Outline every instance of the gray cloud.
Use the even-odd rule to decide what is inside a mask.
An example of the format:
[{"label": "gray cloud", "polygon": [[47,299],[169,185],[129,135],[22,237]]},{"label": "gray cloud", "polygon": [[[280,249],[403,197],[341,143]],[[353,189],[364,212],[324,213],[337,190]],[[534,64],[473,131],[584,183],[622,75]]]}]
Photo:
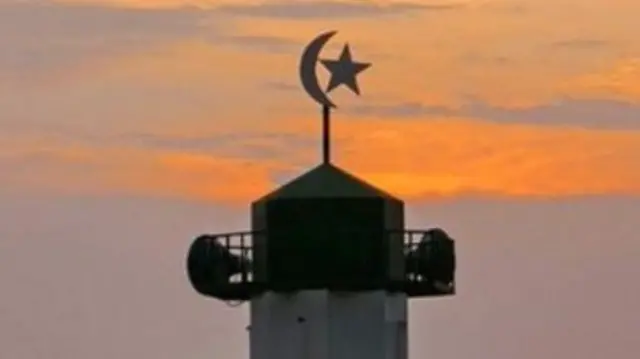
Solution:
[{"label": "gray cloud", "polygon": [[514,58],[506,55],[494,54],[491,55],[487,54],[483,54],[476,52],[469,52],[461,55],[459,59],[462,63],[466,64],[470,64],[476,66],[503,66],[512,64],[517,60]]},{"label": "gray cloud", "polygon": [[110,7],[97,5],[57,4],[44,1],[26,1],[0,4],[0,44],[4,54],[0,58],[0,80],[5,83],[36,84],[41,83],[44,77],[59,74],[64,74],[66,70],[79,67],[87,62],[107,56],[120,56],[150,48],[155,44],[189,38],[201,39],[217,45],[229,45],[254,51],[284,53],[297,51],[304,45],[285,37],[265,36],[259,34],[235,35],[232,26],[227,26],[235,16],[252,16],[284,18],[360,17],[403,13],[426,10],[447,10],[459,8],[459,4],[422,5],[401,3],[385,6],[368,3],[344,3],[329,1],[303,2],[272,2],[255,5],[228,5],[206,10],[193,7],[170,9],[141,9]]},{"label": "gray cloud", "polygon": [[640,106],[635,104],[617,101],[592,99],[587,100],[565,98],[539,106],[517,109],[513,109],[490,106],[479,102],[473,103],[463,108],[462,112],[467,115],[502,122],[521,122],[545,125],[563,125],[563,124],[605,129],[640,129]]},{"label": "gray cloud", "polygon": [[402,14],[415,11],[442,11],[458,9],[465,5],[457,3],[431,4],[397,3],[385,6],[368,2],[352,3],[348,3],[333,1],[315,1],[302,3],[290,2],[272,2],[249,6],[241,5],[227,5],[216,8],[219,11],[236,15],[240,15],[261,17],[288,18],[292,19],[309,18],[363,17],[372,16]]},{"label": "gray cloud", "polygon": [[226,155],[248,157],[254,159],[285,157],[296,151],[317,146],[317,141],[306,136],[297,134],[268,132],[258,133],[231,133],[207,134],[199,136],[181,137],[169,137],[145,133],[117,135],[111,138],[113,143],[165,150],[178,150],[194,152],[206,152]]},{"label": "gray cloud", "polygon": [[444,116],[451,116],[456,114],[456,110],[440,106],[430,106],[412,102],[401,103],[401,104],[386,106],[369,106],[365,105],[361,106],[356,106],[344,109],[344,111],[357,115],[369,116],[392,117],[408,118],[413,117],[429,115]]},{"label": "gray cloud", "polygon": [[602,48],[607,47],[611,44],[609,41],[599,39],[579,38],[574,39],[562,40],[551,43],[551,47],[557,49],[587,50],[594,49],[598,49]]},{"label": "gray cloud", "polygon": [[84,148],[132,148],[205,154],[210,155],[247,158],[251,160],[256,160],[285,158],[293,160],[308,153],[306,150],[319,146],[317,139],[304,134],[269,132],[247,131],[240,133],[224,132],[206,133],[189,136],[173,136],[156,134],[148,132],[105,132],[94,126],[73,126],[62,124],[52,124],[41,126],[8,122],[9,132],[0,133],[0,141],[12,137],[27,139],[39,139],[44,145],[40,148],[20,153],[0,154],[0,167],[14,171],[27,171],[34,166],[54,168],[62,163],[72,169],[85,170],[94,163],[80,158],[69,158],[55,149],[77,146]]},{"label": "gray cloud", "polygon": [[401,118],[423,116],[455,116],[479,118],[504,123],[528,123],[538,125],[571,125],[583,127],[606,129],[640,129],[640,107],[636,104],[610,100],[562,98],[556,101],[538,106],[522,108],[507,108],[488,105],[482,102],[473,100],[458,108],[451,108],[413,103],[407,103],[389,106],[362,106],[344,110],[359,115],[366,115]]},{"label": "gray cloud", "polygon": [[489,1],[482,4],[480,8],[482,10],[493,13],[499,13],[511,15],[523,15],[528,13],[532,10],[531,4],[524,4],[518,0],[518,2],[512,1]]},{"label": "gray cloud", "polygon": [[265,88],[272,90],[283,91],[287,92],[296,91],[296,92],[301,91],[301,87],[298,83],[294,83],[281,81],[269,81],[262,84]]},{"label": "gray cloud", "polygon": [[223,6],[208,10],[191,7],[172,9],[137,9],[113,7],[60,4],[33,1],[29,2],[0,3],[0,48],[4,49],[0,60],[0,80],[5,83],[38,84],[48,76],[66,73],[70,69],[79,67],[88,62],[110,56],[120,56],[150,48],[156,44],[188,38],[204,40],[213,44],[232,46],[260,52],[288,53],[297,51],[304,45],[288,38],[255,34],[233,34],[233,26],[226,26],[233,21],[234,16],[261,16],[283,18],[303,18],[371,16],[429,9],[434,10],[454,9],[459,5],[427,5],[399,4],[384,6],[366,3],[350,4],[331,2],[293,3],[270,3],[255,5],[243,5]]},{"label": "gray cloud", "polygon": [[219,34],[221,35],[212,37],[211,42],[243,48],[250,50],[271,53],[289,53],[299,51],[302,45],[298,42],[284,37],[256,35],[247,35]]},{"label": "gray cloud", "polygon": [[[90,59],[136,51],[158,42],[192,36],[202,30],[199,24],[205,13],[194,9],[174,10],[143,10],[125,9],[91,6],[72,6],[36,3],[13,3],[0,5],[0,46],[4,54],[0,57],[0,78],[16,79],[30,82],[39,80],[39,75],[54,73],[77,66]],[[206,31],[215,31],[209,27]]]}]

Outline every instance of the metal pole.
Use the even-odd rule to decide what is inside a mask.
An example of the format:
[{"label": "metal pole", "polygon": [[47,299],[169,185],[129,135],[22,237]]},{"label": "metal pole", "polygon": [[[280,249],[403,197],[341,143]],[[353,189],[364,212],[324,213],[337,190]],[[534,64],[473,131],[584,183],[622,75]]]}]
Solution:
[{"label": "metal pole", "polygon": [[327,164],[330,163],[330,107],[327,105],[323,105],[323,112],[322,133],[322,137],[323,163]]}]

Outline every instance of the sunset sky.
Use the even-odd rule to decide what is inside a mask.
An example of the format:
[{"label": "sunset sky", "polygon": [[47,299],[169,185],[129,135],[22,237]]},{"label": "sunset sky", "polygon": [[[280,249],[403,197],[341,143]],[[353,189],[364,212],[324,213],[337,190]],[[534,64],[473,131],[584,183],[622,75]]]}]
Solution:
[{"label": "sunset sky", "polygon": [[[638,358],[640,315],[634,304],[640,302],[640,237],[640,0],[421,0],[339,1],[267,0],[0,0],[0,357],[15,359],[64,358],[247,359],[247,306],[235,308],[196,295],[187,284],[183,259],[194,235],[248,228],[248,203],[315,165],[319,159],[320,110],[299,85],[297,66],[302,49],[317,33],[338,30],[321,58],[337,58],[344,43],[349,42],[355,60],[374,64],[358,77],[362,95],[358,97],[342,88],[330,94],[339,107],[333,114],[335,163],[406,200],[409,227],[443,226],[457,239],[460,265],[458,277],[459,295],[452,299],[413,301],[411,311],[411,358],[562,359]],[[317,69],[323,85],[329,79],[321,65]]]}]

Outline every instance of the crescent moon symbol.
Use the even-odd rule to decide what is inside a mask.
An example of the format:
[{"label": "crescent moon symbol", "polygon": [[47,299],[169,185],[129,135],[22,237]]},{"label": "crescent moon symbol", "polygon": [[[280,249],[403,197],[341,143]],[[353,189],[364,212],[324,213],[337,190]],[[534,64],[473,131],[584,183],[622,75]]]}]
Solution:
[{"label": "crescent moon symbol", "polygon": [[334,108],[336,107],[319,85],[316,70],[316,65],[321,51],[325,45],[338,31],[331,31],[321,34],[309,43],[303,53],[300,62],[299,71],[302,84],[306,92],[317,102],[322,105]]}]

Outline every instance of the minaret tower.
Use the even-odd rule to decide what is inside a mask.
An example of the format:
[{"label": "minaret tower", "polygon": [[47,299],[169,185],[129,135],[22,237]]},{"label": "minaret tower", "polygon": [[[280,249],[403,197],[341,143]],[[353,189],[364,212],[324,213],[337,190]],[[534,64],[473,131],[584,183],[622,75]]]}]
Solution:
[{"label": "minaret tower", "polygon": [[301,60],[300,73],[303,85],[308,94],[322,106],[323,120],[322,163],[297,178],[252,203],[252,231],[223,234],[201,235],[192,243],[187,260],[188,274],[193,287],[201,294],[222,300],[250,302],[250,359],[407,359],[407,306],[409,297],[452,296],[455,292],[455,252],[453,240],[442,229],[406,230],[404,222],[404,202],[359,179],[330,162],[329,114],[335,106],[325,94],[343,83],[359,95],[355,75],[371,65],[352,61],[350,49],[346,44],[338,60],[319,60],[332,73],[327,92],[320,89],[315,72],[319,51],[336,32],[329,32],[319,36],[307,46]]}]

